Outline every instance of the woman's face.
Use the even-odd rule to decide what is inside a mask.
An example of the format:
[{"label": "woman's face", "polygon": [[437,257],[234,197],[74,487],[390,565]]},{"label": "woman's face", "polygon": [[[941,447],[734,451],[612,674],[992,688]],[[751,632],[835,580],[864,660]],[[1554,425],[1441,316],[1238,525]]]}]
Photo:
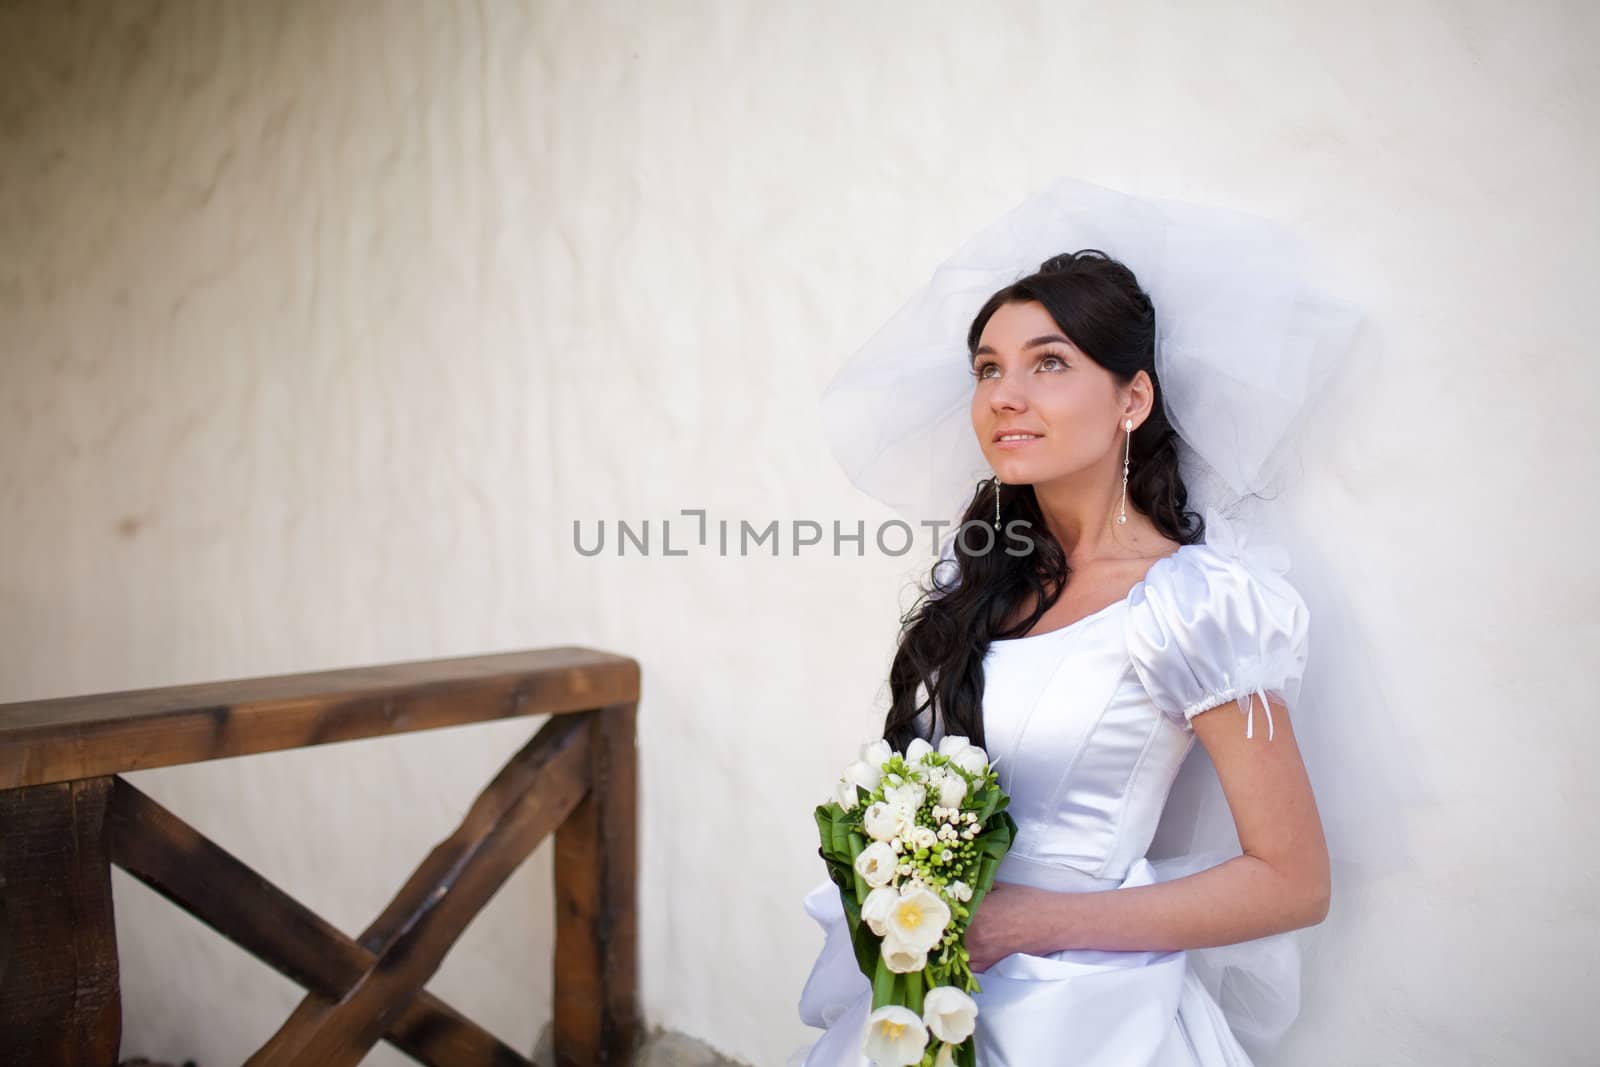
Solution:
[{"label": "woman's face", "polygon": [[[973,361],[974,389],[970,413],[974,429],[988,463],[1003,484],[1043,484],[1110,462],[1116,463],[1120,475],[1122,398],[1114,377],[1070,343],[1041,303],[1030,302],[1002,304],[986,323]],[[1008,431],[1028,435],[1019,440],[1003,441]]]}]

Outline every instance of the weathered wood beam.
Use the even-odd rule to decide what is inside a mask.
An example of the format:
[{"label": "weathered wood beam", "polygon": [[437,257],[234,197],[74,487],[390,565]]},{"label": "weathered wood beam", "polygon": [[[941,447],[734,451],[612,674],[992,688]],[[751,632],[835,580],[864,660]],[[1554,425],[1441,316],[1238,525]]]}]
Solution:
[{"label": "weathered wood beam", "polygon": [[[112,862],[269,966],[306,989],[337,998],[373,966],[374,955],[125,780],[115,779],[105,833]],[[530,1061],[424,989],[404,1010],[383,1037],[428,1067],[530,1067]]]},{"label": "weathered wood beam", "polygon": [[338,999],[310,992],[272,1038],[246,1062],[251,1067],[337,1067],[359,1063],[436,970],[464,928],[538,844],[566,820],[589,790],[591,733],[599,712],[553,718],[501,771],[476,800],[459,828],[427,857],[390,905],[359,941],[374,948],[374,961]]},{"label": "weathered wood beam", "polygon": [[18,1067],[114,1067],[121,1038],[120,990],[109,860],[104,833],[111,779],[99,778],[0,792],[0,1064]]},{"label": "weathered wood beam", "polygon": [[557,924],[556,928],[553,1041],[558,1067],[620,1067],[630,1062],[640,1041],[640,1021],[637,1003],[637,806],[636,704],[620,703],[597,712],[589,754],[593,786],[581,805],[557,831],[555,862]]},{"label": "weathered wood beam", "polygon": [[579,647],[562,647],[99,694],[0,705],[0,789],[110,775],[143,769],[522,716],[572,713],[639,698],[639,666],[634,659]]}]

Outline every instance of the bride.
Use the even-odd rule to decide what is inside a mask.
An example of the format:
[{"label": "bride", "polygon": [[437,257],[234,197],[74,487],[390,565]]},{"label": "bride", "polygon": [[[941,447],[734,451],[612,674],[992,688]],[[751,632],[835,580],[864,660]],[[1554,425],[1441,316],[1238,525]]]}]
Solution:
[{"label": "bride", "polygon": [[[1246,222],[1142,200],[1063,179],[969,244],[835,382],[823,403],[837,452],[858,484],[905,512],[937,513],[950,498],[953,472],[968,487],[929,588],[905,619],[892,667],[884,737],[901,752],[913,738],[965,737],[986,749],[1008,794],[1019,835],[966,933],[977,992],[979,1067],[1241,1065],[1251,1062],[1240,1037],[1269,1049],[1298,1011],[1298,958],[1290,932],[1321,923],[1331,906],[1330,854],[1293,714],[1310,655],[1310,614],[1281,545],[1251,545],[1230,506],[1263,485],[1300,402],[1250,415],[1246,390],[1294,379],[1304,401],[1322,381],[1315,365],[1348,341],[1350,320],[1317,313],[1270,257],[1217,260],[1216,278],[1180,265],[1181,234],[1242,235],[1253,251],[1272,246]],[[825,880],[804,901],[827,938],[800,1000],[801,1018],[825,1033],[789,1059],[792,1067],[858,1067],[872,992],[856,966],[835,887]],[[961,330],[963,354],[928,339],[971,312],[974,289],[1030,243],[1090,233],[1148,267],[1149,282],[1099,247],[1051,255],[1033,272],[991,291]],[[1233,319],[1228,300],[1277,300],[1291,315]],[[1246,320],[1259,325],[1258,361],[1241,337]],[[961,382],[932,360],[960,362]],[[993,471],[971,491],[970,469]],[[1154,856],[1159,832],[1170,854]]]}]

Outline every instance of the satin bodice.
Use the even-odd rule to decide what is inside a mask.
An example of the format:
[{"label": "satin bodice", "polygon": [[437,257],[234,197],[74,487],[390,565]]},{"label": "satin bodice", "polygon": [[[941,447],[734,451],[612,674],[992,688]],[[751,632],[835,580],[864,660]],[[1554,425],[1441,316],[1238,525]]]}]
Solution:
[{"label": "satin bodice", "polygon": [[1156,709],[1138,679],[1121,638],[1125,601],[1063,628],[1027,638],[992,642],[985,660],[984,728],[989,751],[1019,831],[996,879],[1050,889],[1095,888],[1081,876],[1119,884],[1131,863],[1146,854],[1171,786],[1194,735]]}]

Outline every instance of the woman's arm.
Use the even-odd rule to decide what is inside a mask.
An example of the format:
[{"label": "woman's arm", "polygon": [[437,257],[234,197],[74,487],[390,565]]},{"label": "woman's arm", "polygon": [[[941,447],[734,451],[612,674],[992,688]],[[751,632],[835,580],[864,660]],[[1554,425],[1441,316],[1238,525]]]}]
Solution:
[{"label": "woman's arm", "polygon": [[1016,950],[1038,955],[1068,948],[1165,951],[1237,943],[1321,922],[1328,912],[1330,893],[1329,861],[1322,826],[1287,710],[1272,699],[1273,737],[1269,742],[1263,729],[1247,740],[1233,700],[1198,714],[1190,721],[1212,761],[1235,822],[1243,855],[1168,883],[1095,892],[1061,893],[999,883],[984,899],[966,936],[975,971]]}]

